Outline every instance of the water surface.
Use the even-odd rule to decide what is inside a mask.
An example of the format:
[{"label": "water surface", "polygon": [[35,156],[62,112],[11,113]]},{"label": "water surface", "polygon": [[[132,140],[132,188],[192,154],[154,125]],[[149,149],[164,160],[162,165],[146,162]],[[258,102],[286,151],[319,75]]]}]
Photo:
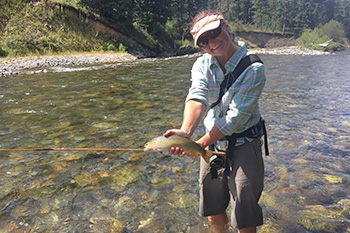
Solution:
[{"label": "water surface", "polygon": [[[170,156],[153,153],[119,152],[93,152],[0,152],[0,233],[20,230],[28,232],[204,232],[206,220],[197,216],[198,194],[198,160],[194,158]],[[260,232],[349,232],[350,226],[350,143],[350,72],[348,68],[350,61],[350,50],[333,55],[317,56],[283,55],[260,55],[266,66],[267,82],[261,103],[262,114],[267,122],[271,156],[265,158],[265,188],[261,201],[264,212],[265,225],[259,228]],[[130,62],[86,67],[54,67],[43,73],[2,78],[0,86],[0,148],[36,148],[40,147],[69,148],[79,147],[102,148],[142,148],[146,141],[165,132],[168,128],[175,128],[181,125],[184,100],[190,84],[190,69],[196,57],[164,59],[147,59]],[[204,134],[201,126],[192,138],[196,139]]]}]

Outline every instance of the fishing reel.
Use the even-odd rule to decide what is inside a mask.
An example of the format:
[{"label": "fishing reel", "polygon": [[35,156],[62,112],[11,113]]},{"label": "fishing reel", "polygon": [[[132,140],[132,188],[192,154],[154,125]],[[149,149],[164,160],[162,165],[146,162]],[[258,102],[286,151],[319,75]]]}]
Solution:
[{"label": "fishing reel", "polygon": [[215,169],[223,168],[224,164],[224,156],[220,156],[214,155],[210,157],[209,163],[212,168],[217,168]]}]

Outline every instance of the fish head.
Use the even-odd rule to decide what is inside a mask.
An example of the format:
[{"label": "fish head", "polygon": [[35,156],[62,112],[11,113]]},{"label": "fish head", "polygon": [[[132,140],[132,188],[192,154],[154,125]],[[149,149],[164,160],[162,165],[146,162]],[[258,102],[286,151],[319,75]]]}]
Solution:
[{"label": "fish head", "polygon": [[156,137],[155,139],[153,139],[148,142],[144,145],[145,151],[161,151],[162,149],[163,148],[158,146],[158,141]]},{"label": "fish head", "polygon": [[152,140],[148,142],[144,145],[145,151],[149,151],[153,150],[154,146],[154,140]]}]

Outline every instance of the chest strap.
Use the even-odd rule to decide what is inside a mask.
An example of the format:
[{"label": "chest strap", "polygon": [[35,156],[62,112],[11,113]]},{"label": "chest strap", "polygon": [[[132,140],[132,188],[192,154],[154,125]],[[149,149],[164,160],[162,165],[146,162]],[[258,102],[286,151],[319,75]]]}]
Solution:
[{"label": "chest strap", "polygon": [[262,63],[263,64],[262,60],[256,55],[254,54],[250,54],[252,55],[248,55],[240,60],[240,61],[232,72],[225,75],[224,79],[220,86],[220,91],[218,100],[209,107],[213,108],[219,104],[222,98],[225,93],[242,73],[247,67],[256,62]]}]

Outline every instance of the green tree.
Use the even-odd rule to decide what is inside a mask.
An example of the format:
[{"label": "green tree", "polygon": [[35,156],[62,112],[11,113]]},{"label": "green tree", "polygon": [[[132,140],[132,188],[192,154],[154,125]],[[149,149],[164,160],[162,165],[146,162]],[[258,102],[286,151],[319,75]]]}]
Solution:
[{"label": "green tree", "polygon": [[172,14],[172,15],[169,19],[168,25],[172,25],[172,27],[171,27],[176,39],[180,39],[183,40],[188,36],[190,39],[190,31],[189,31],[191,24],[192,20],[197,13],[207,8],[208,1],[206,0],[173,0],[172,3],[171,8],[173,9]]},{"label": "green tree", "polygon": [[142,27],[148,30],[159,25],[160,25],[164,26],[168,18],[172,16],[172,12],[170,7],[172,0],[134,0],[135,5],[133,21],[135,22]]},{"label": "green tree", "polygon": [[336,0],[335,3],[334,11],[334,15],[333,19],[339,22],[341,22],[344,26],[345,32],[347,32],[346,37],[349,38],[350,38],[350,1],[348,0]]},{"label": "green tree", "polygon": [[313,2],[311,1],[299,0],[296,0],[292,1],[292,15],[291,27],[295,30],[301,30],[305,28],[310,28],[313,20],[312,17],[314,9]]},{"label": "green tree", "polygon": [[316,10],[316,19],[317,25],[322,24],[322,25],[328,22],[332,19],[333,19],[334,15],[335,4],[335,0],[323,0],[318,4],[316,5],[317,9]]},{"label": "green tree", "polygon": [[235,7],[234,11],[237,18],[239,20],[244,24],[252,24],[253,22],[252,5],[252,1],[250,0],[242,0],[238,1]]},{"label": "green tree", "polygon": [[255,26],[260,29],[264,29],[269,27],[270,24],[271,26],[271,19],[269,13],[270,13],[268,8],[269,4],[268,5],[268,0],[252,0],[252,5],[253,21]]},{"label": "green tree", "polygon": [[134,0],[80,0],[79,4],[85,7],[92,12],[98,15],[107,22],[113,25],[115,25],[124,32],[128,34],[128,29],[132,28],[134,8]]},{"label": "green tree", "polygon": [[270,28],[273,31],[277,30],[284,34],[287,26],[288,26],[288,19],[289,15],[288,13],[290,9],[290,5],[288,0],[270,0],[269,3],[269,12],[271,21]]},{"label": "green tree", "polygon": [[228,21],[234,21],[236,19],[234,13],[234,0],[224,0],[226,1],[222,1],[220,7],[221,7],[220,10],[224,16]]},{"label": "green tree", "polygon": [[219,7],[221,0],[207,0],[207,9],[214,9],[218,10],[219,8]]}]

